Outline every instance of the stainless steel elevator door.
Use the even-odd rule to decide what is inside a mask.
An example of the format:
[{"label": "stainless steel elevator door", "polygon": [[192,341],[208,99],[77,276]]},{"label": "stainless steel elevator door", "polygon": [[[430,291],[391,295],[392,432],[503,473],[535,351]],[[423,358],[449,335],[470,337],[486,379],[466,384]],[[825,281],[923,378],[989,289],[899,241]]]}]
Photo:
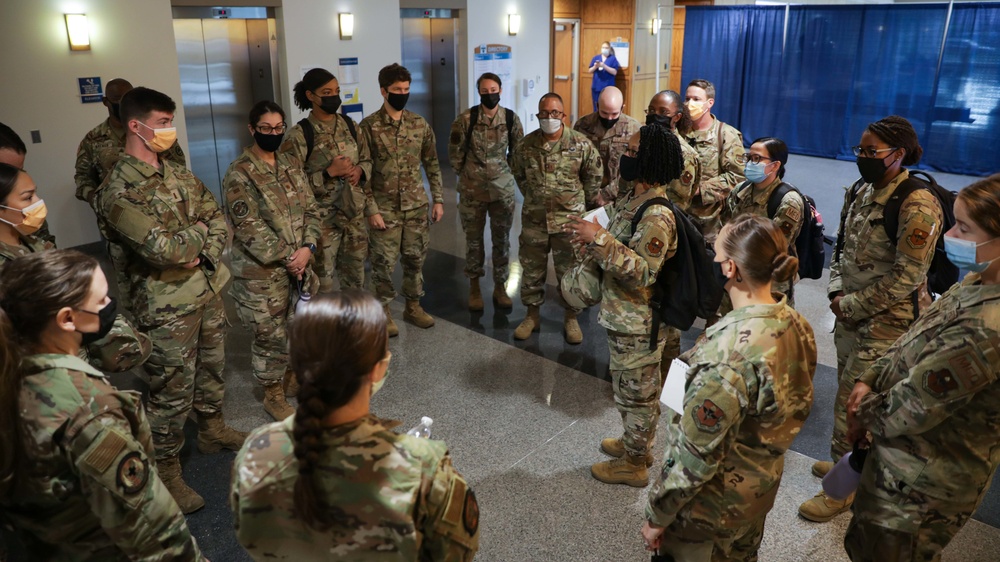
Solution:
[{"label": "stainless steel elevator door", "polygon": [[430,124],[435,134],[438,157],[443,167],[448,167],[447,149],[451,125],[457,114],[457,87],[456,38],[457,20],[445,18],[413,18],[403,17],[402,22],[402,63],[410,71],[412,79],[408,109],[423,116]]}]

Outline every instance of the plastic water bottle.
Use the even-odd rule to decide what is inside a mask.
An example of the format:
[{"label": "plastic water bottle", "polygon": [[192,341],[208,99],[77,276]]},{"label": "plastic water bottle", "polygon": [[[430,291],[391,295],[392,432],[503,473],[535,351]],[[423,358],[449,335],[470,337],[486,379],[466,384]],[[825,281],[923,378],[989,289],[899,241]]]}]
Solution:
[{"label": "plastic water bottle", "polygon": [[431,427],[433,423],[432,417],[422,416],[420,424],[409,430],[406,434],[410,436],[430,439],[431,435]]},{"label": "plastic water bottle", "polygon": [[295,314],[301,313],[305,306],[307,306],[311,300],[312,296],[310,292],[304,290],[304,280],[298,280],[297,285],[298,291],[298,300],[295,304]]},{"label": "plastic water bottle", "polygon": [[858,488],[864,463],[868,454],[869,449],[861,449],[855,444],[853,451],[849,452],[839,460],[823,479],[822,486],[827,496],[835,500],[842,501],[848,498]]}]

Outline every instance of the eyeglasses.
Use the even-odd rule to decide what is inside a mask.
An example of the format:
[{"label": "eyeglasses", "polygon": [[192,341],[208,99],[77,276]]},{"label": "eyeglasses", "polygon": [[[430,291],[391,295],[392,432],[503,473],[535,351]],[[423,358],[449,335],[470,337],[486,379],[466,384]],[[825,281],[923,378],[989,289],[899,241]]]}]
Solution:
[{"label": "eyeglasses", "polygon": [[562,119],[566,114],[560,111],[539,111],[536,116],[540,119],[545,119],[549,118],[556,119]]},{"label": "eyeglasses", "polygon": [[677,115],[677,112],[671,114],[665,109],[661,109],[657,110],[657,109],[648,108],[644,111],[646,115],[656,115],[671,118]]},{"label": "eyeglasses", "polygon": [[638,148],[633,149],[632,147],[627,147],[625,150],[624,154],[629,157],[635,158],[638,154]]},{"label": "eyeglasses", "polygon": [[737,162],[743,164],[748,162],[759,163],[763,160],[773,161],[775,159],[755,154],[747,153],[742,154],[737,157]]},{"label": "eyeglasses", "polygon": [[885,152],[897,150],[900,147],[895,147],[879,149],[863,148],[860,145],[852,147],[852,153],[857,157],[876,158],[879,152]]},{"label": "eyeglasses", "polygon": [[286,123],[282,123],[276,126],[272,126],[267,124],[255,126],[255,130],[263,134],[283,134],[286,129]]}]

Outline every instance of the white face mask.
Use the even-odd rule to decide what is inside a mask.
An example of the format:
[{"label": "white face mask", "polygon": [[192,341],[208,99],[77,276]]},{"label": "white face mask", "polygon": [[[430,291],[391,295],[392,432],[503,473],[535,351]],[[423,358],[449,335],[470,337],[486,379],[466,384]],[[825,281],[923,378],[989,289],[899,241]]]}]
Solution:
[{"label": "white face mask", "polygon": [[601,54],[606,57],[610,55],[610,49],[604,48],[601,50]]},{"label": "white face mask", "polygon": [[561,128],[563,124],[561,120],[557,119],[547,118],[549,119],[539,119],[539,125],[542,131],[546,134],[554,134],[558,132]]}]

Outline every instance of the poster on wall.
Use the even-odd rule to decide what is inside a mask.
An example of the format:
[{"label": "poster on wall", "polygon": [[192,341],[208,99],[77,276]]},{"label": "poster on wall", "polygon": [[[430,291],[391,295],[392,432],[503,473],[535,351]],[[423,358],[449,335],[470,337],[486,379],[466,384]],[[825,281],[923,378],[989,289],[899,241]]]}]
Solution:
[{"label": "poster on wall", "polygon": [[338,78],[341,88],[341,95],[344,105],[352,105],[360,102],[360,75],[358,57],[352,57],[350,58],[339,58],[339,71]]},{"label": "poster on wall", "polygon": [[629,66],[630,42],[617,41],[609,42],[614,51],[616,59],[617,59],[621,67],[626,68]]},{"label": "poster on wall", "polygon": [[[477,80],[483,73],[490,72],[500,77],[502,84],[501,105],[508,108],[514,108],[515,92],[515,87],[512,70],[513,64],[511,47],[507,45],[495,44],[482,44],[474,49],[473,80]],[[473,100],[474,104],[479,103],[478,89]]]},{"label": "poster on wall", "polygon": [[103,93],[101,79],[100,77],[79,77],[78,80],[79,93],[82,103],[101,103],[103,99]]}]

